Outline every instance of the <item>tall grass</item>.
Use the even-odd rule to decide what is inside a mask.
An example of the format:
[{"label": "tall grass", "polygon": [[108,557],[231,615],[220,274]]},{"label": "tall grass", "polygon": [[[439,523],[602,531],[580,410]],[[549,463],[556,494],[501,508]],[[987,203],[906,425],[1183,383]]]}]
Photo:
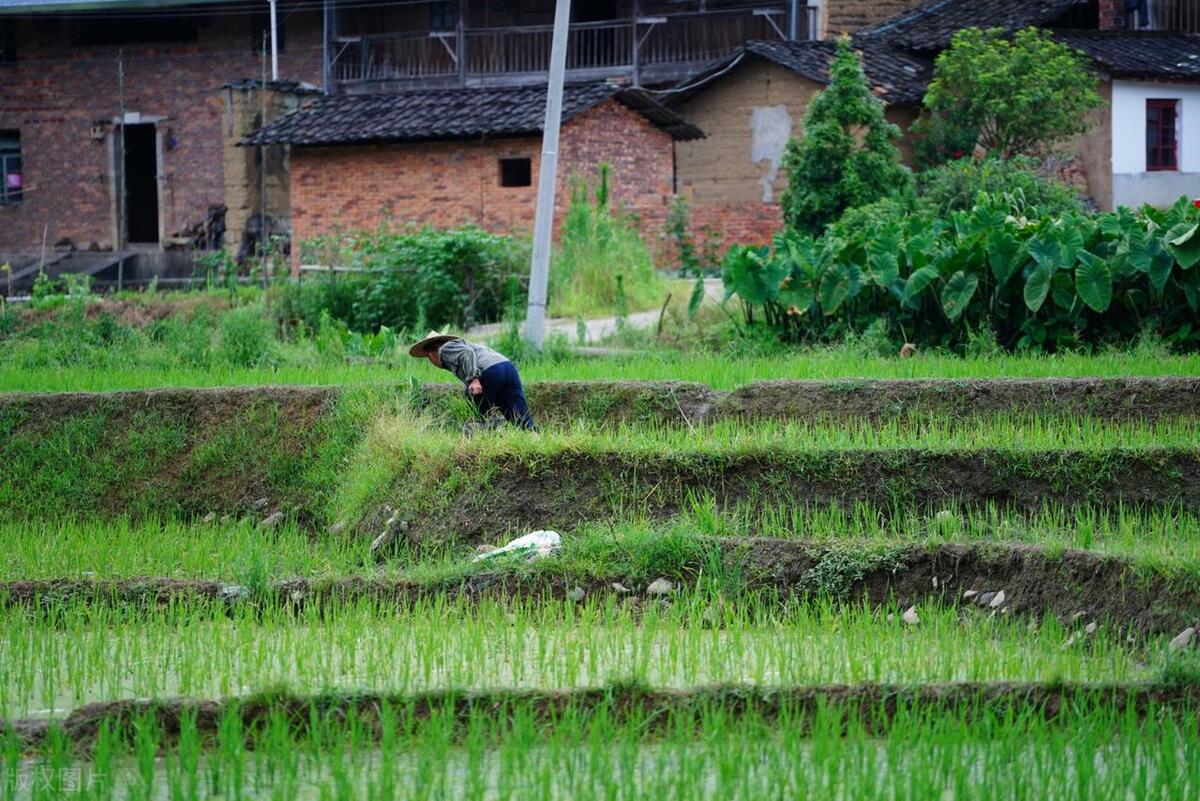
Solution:
[{"label": "tall grass", "polygon": [[609,195],[610,167],[601,164],[595,193],[586,181],[577,179],[573,187],[571,201],[563,222],[561,238],[551,266],[549,290],[549,310],[552,315],[562,317],[618,315],[655,306],[665,297],[666,281],[656,270],[649,250],[642,240],[635,222],[624,210],[613,208]]}]

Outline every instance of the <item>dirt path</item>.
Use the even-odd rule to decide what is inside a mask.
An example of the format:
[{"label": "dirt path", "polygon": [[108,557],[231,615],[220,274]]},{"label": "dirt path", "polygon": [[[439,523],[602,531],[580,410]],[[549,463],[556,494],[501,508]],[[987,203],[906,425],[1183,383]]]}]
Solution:
[{"label": "dirt path", "polygon": [[[585,344],[598,342],[616,333],[618,329],[618,317],[610,316],[584,320]],[[578,321],[571,318],[548,318],[546,322],[546,335],[563,335],[574,344],[578,342]],[[637,329],[650,328],[657,325],[660,315],[660,308],[627,314],[625,324],[628,328]],[[719,304],[724,300],[724,286],[719,278],[705,279],[705,302]],[[497,336],[503,332],[507,326],[504,322],[474,326],[466,332],[468,336],[481,337]]]}]

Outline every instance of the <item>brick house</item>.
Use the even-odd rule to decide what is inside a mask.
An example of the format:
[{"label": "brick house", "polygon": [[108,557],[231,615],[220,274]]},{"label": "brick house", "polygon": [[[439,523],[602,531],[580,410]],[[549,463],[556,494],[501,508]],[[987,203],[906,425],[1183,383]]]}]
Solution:
[{"label": "brick house", "polygon": [[[263,108],[277,115],[293,107],[304,82],[319,84],[322,76],[321,15],[308,7],[280,5],[288,34],[278,57],[280,70],[297,80],[261,85],[263,14],[249,14],[243,5],[221,14],[198,7],[147,10],[134,3],[80,3],[63,12],[37,0],[1,0],[0,11],[0,186],[0,261],[11,260],[16,267],[40,259],[44,241],[49,252],[46,261],[95,266],[98,261],[69,257],[69,249],[112,253],[122,238],[129,251],[160,251],[182,232],[205,224],[210,208],[226,203],[226,183],[257,184],[245,175],[226,175],[223,156],[245,132],[260,124]],[[243,208],[227,222],[233,227],[243,225],[252,208]],[[244,205],[258,207],[258,198],[245,193]]]},{"label": "brick house", "polygon": [[[375,227],[385,221],[449,227],[470,223],[495,231],[532,230],[545,101],[545,87],[419,89],[385,94],[327,96],[243,139],[246,145],[289,145],[293,239],[298,242],[339,230]],[[565,211],[575,179],[591,179],[600,163],[612,165],[610,193],[613,200],[651,224],[664,220],[674,193],[673,143],[700,138],[701,132],[641,91],[601,82],[568,85],[564,91],[556,210]],[[293,248],[294,264],[301,254]]]},{"label": "brick house", "polygon": [[[52,272],[112,267],[116,251],[147,258],[185,242],[195,244],[199,228],[211,232],[211,210],[226,206],[224,244],[234,250],[255,218],[286,223],[289,209],[286,150],[281,145],[266,153],[235,146],[246,133],[297,107],[310,90],[339,95],[431,88],[521,87],[544,83],[554,0],[501,0],[484,4],[450,0],[380,1],[278,0],[276,71],[266,51],[270,30],[267,2],[249,0],[0,0],[0,260],[36,270],[45,246]],[[808,8],[783,0],[574,0],[568,72],[570,82],[617,80],[629,85],[673,83],[751,39],[811,36]]]},{"label": "brick house", "polygon": [[[1147,203],[1166,204],[1183,195],[1200,196],[1200,128],[1191,134],[1188,120],[1200,118],[1200,15],[1200,0],[1176,0],[1165,13],[1165,3],[1152,3],[1140,30],[1132,29],[1138,21],[1125,15],[1124,0],[933,0],[854,32],[852,41],[863,60],[865,74],[887,106],[887,117],[905,130],[915,118],[937,53],[948,47],[954,32],[972,26],[1017,29],[1033,25],[1052,29],[1058,39],[1090,56],[1101,79],[1100,93],[1109,103],[1095,112],[1092,130],[1072,145],[1087,179],[1087,190],[1101,208]],[[754,41],[677,86],[665,99],[684,118],[704,130],[705,139],[676,144],[676,181],[680,193],[690,197],[699,231],[710,225],[723,232],[725,242],[765,243],[782,223],[778,200],[786,181],[778,168],[787,140],[798,135],[810,99],[827,81],[834,48],[831,41]],[[849,23],[872,16],[830,2],[821,18],[827,30],[845,30]],[[901,149],[911,158],[911,145],[902,139]]]}]

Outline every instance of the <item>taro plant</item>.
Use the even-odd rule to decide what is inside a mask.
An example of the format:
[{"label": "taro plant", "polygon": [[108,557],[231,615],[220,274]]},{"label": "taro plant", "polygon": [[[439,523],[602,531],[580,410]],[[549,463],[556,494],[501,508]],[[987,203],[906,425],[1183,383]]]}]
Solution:
[{"label": "taro plant", "polygon": [[886,201],[851,211],[818,238],[794,232],[781,232],[771,249],[732,248],[723,273],[727,296],[737,295],[747,307],[749,323],[756,307],[785,339],[820,338],[832,333],[862,329],[882,318],[892,322],[914,342],[961,349],[975,331],[990,329],[1006,348],[1050,350],[1131,341],[1148,329],[1179,350],[1200,348],[1200,212],[1183,199],[1168,209],[1121,210],[1092,217],[1075,213],[1029,219],[1012,215],[1009,200],[982,194],[974,208],[938,218]]}]

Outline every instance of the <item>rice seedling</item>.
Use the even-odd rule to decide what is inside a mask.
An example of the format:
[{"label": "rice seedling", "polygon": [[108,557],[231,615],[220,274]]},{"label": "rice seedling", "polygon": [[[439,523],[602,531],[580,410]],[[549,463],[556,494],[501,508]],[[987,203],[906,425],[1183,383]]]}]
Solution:
[{"label": "rice seedling", "polygon": [[460,688],[572,689],[630,680],[659,688],[744,681],[767,686],[866,682],[1128,680],[1150,677],[1160,662],[1161,643],[1130,643],[1101,629],[1083,645],[1065,645],[1071,633],[1051,618],[1036,624],[983,613],[962,618],[958,609],[922,607],[920,625],[909,625],[888,611],[822,601],[721,603],[708,593],[682,592],[669,607],[656,602],[628,605],[611,596],[577,603],[474,602],[440,594],[400,607],[366,602],[290,608],[216,604],[178,604],[154,610],[121,610],[76,602],[30,611],[9,610],[0,619],[0,718],[55,717],[89,701],[177,696],[227,697],[283,687],[296,692],[362,688],[401,693]]},{"label": "rice seedling", "polygon": [[528,799],[749,799],[811,796],[849,801],[951,798],[972,801],[1099,798],[1162,801],[1193,798],[1200,790],[1200,735],[1193,723],[1103,704],[1088,704],[1049,721],[1038,713],[963,715],[900,707],[884,731],[835,707],[806,712],[785,708],[776,716],[738,715],[718,705],[695,714],[638,715],[584,714],[568,709],[548,727],[534,709],[517,705],[494,714],[479,710],[457,725],[447,715],[417,716],[409,705],[384,705],[373,718],[324,719],[298,737],[277,717],[264,726],[251,750],[235,709],[223,714],[212,749],[199,751],[200,732],[194,719],[182,721],[177,744],[170,744],[154,720],[137,721],[128,733],[105,728],[82,759],[51,737],[35,755],[4,761],[0,779],[10,798],[165,799],[239,798],[252,799]]}]

